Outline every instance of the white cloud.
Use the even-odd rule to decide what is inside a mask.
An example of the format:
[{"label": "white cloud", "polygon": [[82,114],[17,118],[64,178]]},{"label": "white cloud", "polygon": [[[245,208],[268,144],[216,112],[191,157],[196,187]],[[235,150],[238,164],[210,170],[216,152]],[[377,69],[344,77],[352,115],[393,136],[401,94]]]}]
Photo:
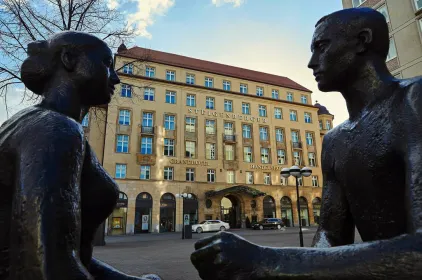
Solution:
[{"label": "white cloud", "polygon": [[109,9],[116,9],[119,5],[118,1],[116,0],[108,0],[107,5]]},{"label": "white cloud", "polygon": [[148,32],[147,27],[154,24],[154,20],[156,16],[164,16],[169,9],[175,4],[175,0],[133,0],[130,2],[137,2],[137,11],[134,13],[129,13],[127,18],[129,26],[135,31],[137,35],[149,38],[153,36]]},{"label": "white cloud", "polygon": [[23,88],[16,87],[14,88],[10,88],[8,92],[6,97],[7,107],[6,106],[4,97],[0,97],[0,125],[9,118],[16,113],[21,110],[27,107],[39,102],[36,100],[28,100],[32,93],[28,92],[26,98],[25,97]]},{"label": "white cloud", "polygon": [[232,3],[234,7],[238,7],[244,3],[246,1],[244,0],[212,0],[212,3],[218,7],[219,7],[227,3]]}]

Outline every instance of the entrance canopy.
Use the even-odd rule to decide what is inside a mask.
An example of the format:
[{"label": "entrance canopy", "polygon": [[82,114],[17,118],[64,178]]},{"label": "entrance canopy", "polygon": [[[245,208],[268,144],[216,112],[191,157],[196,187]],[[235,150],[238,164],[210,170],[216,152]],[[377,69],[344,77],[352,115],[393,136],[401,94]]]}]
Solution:
[{"label": "entrance canopy", "polygon": [[206,197],[210,197],[222,195],[235,194],[245,194],[249,195],[253,197],[265,196],[267,194],[258,190],[247,186],[239,185],[220,190],[216,191],[209,191],[205,193]]}]

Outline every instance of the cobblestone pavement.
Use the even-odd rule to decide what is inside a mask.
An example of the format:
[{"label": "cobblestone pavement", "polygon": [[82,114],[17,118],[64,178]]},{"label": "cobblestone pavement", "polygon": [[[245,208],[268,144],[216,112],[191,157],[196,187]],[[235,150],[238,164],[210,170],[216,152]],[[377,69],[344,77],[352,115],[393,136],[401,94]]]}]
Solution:
[{"label": "cobblestone pavement", "polygon": [[[192,239],[181,240],[181,233],[164,233],[160,234],[145,234],[126,236],[111,236],[106,238],[107,246],[95,247],[94,252],[94,256],[99,259],[126,273],[133,275],[138,276],[148,273],[155,273],[161,276],[165,280],[200,280],[199,276],[190,261],[190,255],[194,250],[194,243],[201,238],[213,235],[214,233],[193,234]],[[250,241],[260,245],[276,247],[299,246],[298,228],[287,228],[285,231],[273,230],[256,231],[252,230],[235,230],[231,231]],[[304,245],[310,247],[316,228],[307,228],[304,232]]]}]

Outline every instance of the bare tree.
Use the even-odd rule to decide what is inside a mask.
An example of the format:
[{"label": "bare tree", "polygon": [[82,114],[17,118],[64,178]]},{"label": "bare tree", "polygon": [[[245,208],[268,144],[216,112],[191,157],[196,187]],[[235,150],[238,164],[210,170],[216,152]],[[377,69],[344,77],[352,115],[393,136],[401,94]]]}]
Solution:
[{"label": "bare tree", "polygon": [[[35,40],[42,40],[46,39],[53,34],[61,31],[72,30],[87,32],[96,36],[106,41],[109,46],[114,49],[123,41],[130,42],[134,35],[133,31],[127,24],[124,15],[115,9],[109,7],[105,0],[0,0],[0,97],[3,98],[7,109],[7,94],[11,87],[17,86],[22,83],[20,77],[20,67],[23,61],[26,57],[26,48],[28,43]],[[22,98],[37,100],[37,96],[25,90]],[[147,59],[143,58],[134,60],[135,61],[144,61]]]}]

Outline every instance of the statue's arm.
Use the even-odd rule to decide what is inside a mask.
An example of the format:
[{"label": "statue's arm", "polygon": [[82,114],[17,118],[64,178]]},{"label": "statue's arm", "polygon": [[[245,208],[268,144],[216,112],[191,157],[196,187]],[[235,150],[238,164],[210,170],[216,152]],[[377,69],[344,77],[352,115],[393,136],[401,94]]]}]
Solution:
[{"label": "statue's arm", "polygon": [[319,227],[313,240],[312,247],[316,247],[325,248],[344,245],[353,244],[354,242],[354,224],[352,216],[350,212],[348,203],[345,196],[342,188],[335,178],[334,169],[334,162],[331,156],[333,150],[332,141],[330,135],[326,135],[323,142],[322,155],[323,188],[322,193],[322,203]]},{"label": "statue's arm", "polygon": [[92,258],[90,265],[90,270],[91,274],[95,277],[96,280],[161,280],[161,278],[156,275],[151,274],[138,277],[128,275],[121,272],[112,267],[107,264],[100,261],[94,258]]},{"label": "statue's arm", "polygon": [[79,255],[81,215],[80,210],[80,181],[81,171],[84,155],[84,147],[83,134],[79,125],[65,118],[61,119],[52,118],[46,116],[25,132],[17,148],[18,163],[16,188],[13,200],[13,211],[11,229],[11,279],[19,279],[24,278],[52,280],[60,279],[79,280],[93,279],[80,260]]}]

